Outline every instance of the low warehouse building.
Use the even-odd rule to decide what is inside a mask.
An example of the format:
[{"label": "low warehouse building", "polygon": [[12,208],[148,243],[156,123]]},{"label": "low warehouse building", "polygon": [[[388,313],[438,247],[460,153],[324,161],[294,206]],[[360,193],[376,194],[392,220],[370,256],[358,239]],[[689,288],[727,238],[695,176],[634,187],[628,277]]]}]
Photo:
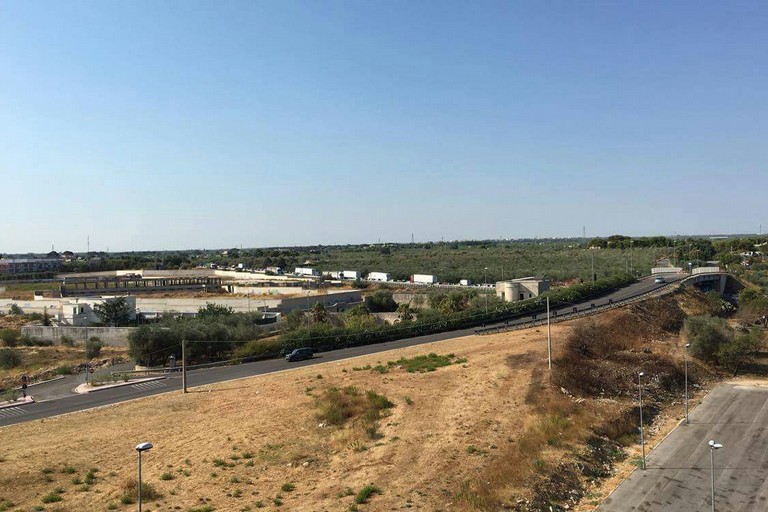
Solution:
[{"label": "low warehouse building", "polygon": [[502,300],[508,302],[513,302],[537,297],[549,289],[549,284],[547,280],[543,279],[539,279],[532,277],[516,279],[496,282],[496,295]]}]

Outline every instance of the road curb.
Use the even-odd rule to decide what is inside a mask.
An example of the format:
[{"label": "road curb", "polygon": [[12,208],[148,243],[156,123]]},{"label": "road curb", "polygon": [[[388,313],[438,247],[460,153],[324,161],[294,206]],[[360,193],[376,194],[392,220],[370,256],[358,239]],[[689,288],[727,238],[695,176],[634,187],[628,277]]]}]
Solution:
[{"label": "road curb", "polygon": [[158,377],[152,377],[141,379],[131,380],[124,382],[94,387],[92,387],[86,383],[81,384],[76,387],[74,391],[79,394],[86,394],[103,390],[126,386],[144,382],[156,381],[168,378],[162,375]]},{"label": "road curb", "polygon": [[36,382],[28,385],[28,388],[31,387],[56,381],[66,378],[66,376],[65,375],[61,375],[50,379]]},{"label": "road curb", "polygon": [[33,397],[27,396],[26,398],[18,400],[14,402],[6,403],[0,403],[0,410],[6,409],[23,406],[28,404],[35,403]]}]

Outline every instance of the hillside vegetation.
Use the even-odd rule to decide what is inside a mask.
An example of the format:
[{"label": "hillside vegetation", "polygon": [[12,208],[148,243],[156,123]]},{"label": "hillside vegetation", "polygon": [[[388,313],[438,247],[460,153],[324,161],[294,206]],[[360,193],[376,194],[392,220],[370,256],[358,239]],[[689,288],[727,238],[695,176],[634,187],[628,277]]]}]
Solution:
[{"label": "hillside vegetation", "polygon": [[[171,393],[116,406],[0,429],[0,442],[7,448],[0,460],[0,497],[22,510],[45,505],[45,499],[60,499],[60,510],[133,510],[131,490],[135,488],[135,445],[146,440],[156,446],[144,458],[144,477],[155,497],[146,510],[385,510],[405,508],[428,510],[590,510],[611,488],[603,482],[633,467],[637,450],[635,396],[637,371],[645,370],[649,446],[656,443],[682,411],[682,363],[678,330],[688,315],[708,313],[709,303],[699,294],[689,291],[586,319],[553,326],[554,368],[546,370],[546,330],[534,329],[440,342],[195,389],[189,394]],[[702,387],[718,375],[703,363],[691,362],[690,380]]]}]

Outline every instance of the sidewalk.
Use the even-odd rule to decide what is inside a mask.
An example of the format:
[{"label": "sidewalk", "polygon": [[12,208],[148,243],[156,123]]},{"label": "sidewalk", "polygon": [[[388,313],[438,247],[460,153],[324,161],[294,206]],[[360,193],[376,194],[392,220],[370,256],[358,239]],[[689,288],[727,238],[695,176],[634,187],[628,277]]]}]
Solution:
[{"label": "sidewalk", "polygon": [[168,378],[165,376],[160,376],[158,377],[149,377],[140,379],[136,379],[97,386],[93,386],[89,383],[83,383],[77,386],[74,390],[75,393],[81,394],[85,394],[102,390],[131,385],[139,383],[161,380]]},{"label": "sidewalk", "polygon": [[8,401],[4,401],[0,402],[0,409],[10,408],[13,407],[22,406],[30,403],[34,403],[35,401],[32,396],[28,396],[24,398],[20,398],[17,400],[12,402]]}]

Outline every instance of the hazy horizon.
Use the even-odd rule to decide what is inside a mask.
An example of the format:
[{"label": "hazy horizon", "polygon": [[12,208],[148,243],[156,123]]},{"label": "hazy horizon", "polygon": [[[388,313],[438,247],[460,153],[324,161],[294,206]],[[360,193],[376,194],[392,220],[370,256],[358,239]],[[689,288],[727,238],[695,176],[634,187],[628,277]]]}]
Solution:
[{"label": "hazy horizon", "polygon": [[762,231],[768,175],[768,68],[761,65],[767,45],[768,3],[742,2],[416,2],[156,2],[38,1],[6,0],[0,3],[0,176],[3,189],[0,253],[84,251],[89,236],[91,251],[181,250],[192,247],[277,247],[396,242],[482,239],[571,237],[612,235],[647,236],[693,233],[746,233]]}]

